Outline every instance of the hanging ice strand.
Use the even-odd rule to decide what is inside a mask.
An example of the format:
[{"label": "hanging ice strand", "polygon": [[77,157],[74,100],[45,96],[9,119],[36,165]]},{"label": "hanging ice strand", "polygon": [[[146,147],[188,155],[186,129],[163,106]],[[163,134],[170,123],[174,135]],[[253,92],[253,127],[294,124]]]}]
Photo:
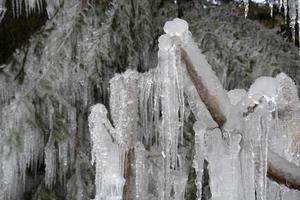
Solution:
[{"label": "hanging ice strand", "polygon": [[269,77],[260,77],[252,84],[249,90],[248,95],[249,97],[257,106],[253,115],[253,116],[256,121],[257,127],[254,132],[255,136],[257,136],[257,141],[253,142],[254,146],[255,165],[255,182],[256,198],[259,200],[267,200],[267,162],[268,154],[267,156],[268,148],[268,140],[269,130],[272,125],[272,112],[274,112],[276,107],[276,98],[278,93],[278,89],[279,85],[275,78]]},{"label": "hanging ice strand", "polygon": [[0,24],[2,20],[3,19],[6,12],[5,1],[6,0],[0,0]]},{"label": "hanging ice strand", "polygon": [[162,149],[164,180],[164,184],[163,193],[164,199],[169,199],[172,188],[172,184],[174,181],[174,171],[178,170],[177,161],[177,151],[179,139],[182,132],[184,107],[183,92],[183,73],[181,64],[180,49],[180,44],[188,33],[188,24],[184,21],[179,19],[175,19],[166,23],[164,27],[166,34],[161,36],[159,39],[159,50],[158,54],[159,62],[157,70],[158,90],[161,103],[162,122],[160,134],[160,141]]}]

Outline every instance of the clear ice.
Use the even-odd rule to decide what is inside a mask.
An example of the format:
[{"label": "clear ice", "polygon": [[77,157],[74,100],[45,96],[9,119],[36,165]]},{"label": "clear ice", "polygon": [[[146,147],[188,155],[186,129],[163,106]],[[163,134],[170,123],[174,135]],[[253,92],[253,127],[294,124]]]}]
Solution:
[{"label": "clear ice", "polygon": [[[260,77],[252,85],[248,91],[240,89],[228,91],[224,90],[221,83],[192,38],[188,28],[188,24],[183,20],[177,18],[172,21],[167,22],[164,27],[165,34],[159,38],[158,67],[144,73],[138,73],[132,69],[117,75],[110,81],[110,108],[112,124],[108,121],[106,108],[102,105],[98,104],[93,107],[90,117],[90,128],[93,144],[93,163],[95,160],[98,180],[105,180],[104,172],[107,167],[99,168],[97,163],[105,162],[105,155],[111,155],[108,149],[114,149],[121,159],[109,164],[118,167],[121,171],[113,171],[110,177],[118,177],[118,187],[120,188],[126,178],[122,176],[124,169],[124,152],[134,148],[134,161],[132,161],[134,179],[132,187],[132,199],[172,199],[179,200],[184,199],[188,175],[187,165],[181,158],[181,152],[179,147],[183,139],[184,120],[191,111],[194,115],[196,120],[194,126],[195,138],[194,155],[192,165],[196,173],[195,184],[197,188],[197,199],[201,199],[204,162],[207,161],[210,180],[209,184],[212,195],[211,200],[218,200],[224,199],[233,200],[267,200],[276,193],[280,200],[285,193],[286,199],[291,200],[300,197],[300,193],[278,185],[267,178],[268,160],[269,156],[273,159],[276,154],[299,166],[299,151],[296,147],[299,136],[296,130],[299,127],[295,121],[300,120],[297,89],[293,81],[286,75],[282,73],[274,77]],[[189,56],[204,85],[215,98],[227,120],[223,127],[218,126],[198,94],[196,89],[188,75],[180,53],[181,49],[185,50]],[[100,188],[101,182],[97,181],[97,197],[108,195],[109,188]],[[115,199],[121,198],[120,193],[116,194]],[[279,166],[284,169],[286,165]]]}]

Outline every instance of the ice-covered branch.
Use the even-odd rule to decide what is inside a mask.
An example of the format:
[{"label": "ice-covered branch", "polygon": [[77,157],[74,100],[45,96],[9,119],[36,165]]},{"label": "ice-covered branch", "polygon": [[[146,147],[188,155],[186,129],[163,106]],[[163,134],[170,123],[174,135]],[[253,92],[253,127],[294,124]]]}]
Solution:
[{"label": "ice-covered branch", "polygon": [[199,95],[203,102],[206,106],[214,120],[216,121],[220,128],[221,128],[226,121],[226,118],[224,114],[220,108],[217,97],[210,94],[207,87],[204,84],[201,78],[198,74],[193,64],[186,51],[185,51],[182,47],[181,52],[182,59],[186,65],[187,71]]},{"label": "ice-covered branch", "polygon": [[[290,188],[300,190],[300,167],[293,164],[281,157],[277,154],[270,150],[268,152],[268,176],[272,179],[279,183],[283,184]],[[204,85],[202,80],[200,76],[198,75],[192,62],[185,50],[181,48],[181,53],[182,59],[186,65],[188,73],[199,95],[214,119],[221,128],[226,121],[225,115],[220,108],[219,104],[219,100],[217,96],[210,95],[208,88]]]},{"label": "ice-covered branch", "polygon": [[277,154],[271,150],[269,150],[268,153],[268,176],[275,181],[281,184],[283,184],[290,188],[300,190],[300,167],[288,161]]}]

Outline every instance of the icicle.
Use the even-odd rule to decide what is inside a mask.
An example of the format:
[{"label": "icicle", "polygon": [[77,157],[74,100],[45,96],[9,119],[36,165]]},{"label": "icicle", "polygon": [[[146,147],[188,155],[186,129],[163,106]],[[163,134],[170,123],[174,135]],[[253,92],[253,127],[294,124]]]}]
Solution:
[{"label": "icicle", "polygon": [[[13,17],[20,17],[23,13],[27,16],[32,13],[37,11],[39,13],[43,11],[42,6],[43,8],[43,0],[11,0],[12,6]],[[46,0],[48,17],[50,18],[53,17],[54,12],[59,8],[61,1],[59,0]],[[6,0],[0,0],[0,20],[1,22],[1,17],[3,17],[6,10],[5,4]],[[24,3],[24,6],[25,10],[22,10],[23,5]]]},{"label": "icicle", "polygon": [[52,136],[50,136],[47,144],[45,148],[45,163],[46,167],[45,172],[45,182],[46,186],[50,187],[50,188],[55,184],[56,180],[57,159],[57,150],[56,150],[54,145],[54,141],[52,138]]},{"label": "icicle", "polygon": [[69,165],[68,161],[69,157],[69,152],[72,152],[70,151],[69,150],[69,142],[67,141],[60,141],[58,145],[58,153],[59,171],[59,179],[62,184],[62,186],[65,182],[67,173],[69,169]]},{"label": "icicle", "polygon": [[297,18],[297,6],[298,2],[297,1],[299,0],[288,0],[288,12],[290,20],[290,24],[289,24],[292,30],[293,41],[295,41],[296,37],[295,39],[296,33],[296,26],[295,28],[297,21],[296,22]]},{"label": "icicle", "polygon": [[270,10],[270,16],[273,17],[273,0],[268,0],[268,2]]},{"label": "icicle", "polygon": [[249,0],[243,0],[245,9],[244,13],[245,11],[245,18],[247,18],[249,10]]},{"label": "icicle", "polygon": [[6,11],[7,10],[5,6],[5,1],[7,0],[0,0],[0,24],[5,15]]},{"label": "icicle", "polygon": [[135,155],[135,199],[138,200],[147,200],[147,180],[146,162],[145,151],[144,147],[142,143],[137,143],[139,144],[136,144],[134,149]]},{"label": "icicle", "polygon": [[282,5],[283,1],[282,3],[283,0],[278,0],[278,5],[279,11],[281,11]]},{"label": "icicle", "polygon": [[287,23],[288,17],[288,0],[281,0],[283,1],[283,5],[285,18],[286,23]]},{"label": "icicle", "polygon": [[260,116],[260,132],[261,130],[259,141],[259,147],[258,145],[259,151],[257,157],[256,176],[256,195],[258,200],[266,200],[267,196],[267,162],[268,142],[268,126],[266,123],[264,116]]},{"label": "icicle", "polygon": [[253,117],[251,121],[248,121],[248,123],[253,123],[259,125],[254,130],[254,138],[252,139],[253,149],[255,160],[255,187],[257,199],[262,200],[266,200],[267,196],[267,157],[269,136],[270,128],[274,132],[271,128],[274,126],[272,120],[272,113],[277,110],[276,100],[278,96],[280,86],[278,81],[276,78],[268,77],[260,77],[252,84],[249,90],[248,95],[253,102],[258,105],[253,114]]},{"label": "icicle", "polygon": [[60,5],[60,0],[47,0],[47,6],[46,11],[47,9],[48,18],[52,18],[56,10]]},{"label": "icicle", "polygon": [[25,188],[26,169],[30,166],[33,170],[37,168],[38,160],[42,159],[43,155],[42,151],[43,147],[43,139],[35,123],[33,113],[33,105],[25,99],[20,100],[17,95],[16,99],[6,106],[2,108],[0,125],[4,129],[0,129],[0,164],[0,174],[3,174],[3,181],[0,185],[0,189],[3,191],[4,199],[19,199],[19,195],[21,195]]},{"label": "icicle", "polygon": [[183,87],[183,71],[180,59],[180,43],[185,40],[188,30],[188,26],[185,21],[178,19],[173,19],[175,20],[166,23],[163,30],[168,34],[162,35],[159,39],[159,62],[157,70],[157,79],[159,82],[157,86],[158,87],[157,94],[160,98],[162,118],[162,128],[160,137],[161,145],[163,149],[162,156],[163,154],[164,170],[164,198],[168,199],[171,192],[171,185],[169,184],[174,179],[173,170],[177,170],[177,151],[179,138],[182,134],[182,128],[184,108]]},{"label": "icicle", "polygon": [[[139,88],[139,109],[142,125],[144,136],[146,140],[147,145],[151,145],[153,137],[154,139],[157,133],[154,129],[155,125],[154,119],[155,115],[154,100],[154,87],[155,89],[154,80],[154,71],[149,71],[151,72],[145,73],[140,77],[138,86]],[[158,140],[156,137],[155,141],[157,144]]]},{"label": "icicle", "polygon": [[205,153],[204,140],[204,136],[206,129],[205,125],[203,125],[198,121],[194,124],[195,138],[195,153],[193,161],[193,168],[195,169],[196,175],[197,176],[196,179],[195,183],[197,187],[197,200],[200,200],[202,196],[202,190],[203,168]]}]

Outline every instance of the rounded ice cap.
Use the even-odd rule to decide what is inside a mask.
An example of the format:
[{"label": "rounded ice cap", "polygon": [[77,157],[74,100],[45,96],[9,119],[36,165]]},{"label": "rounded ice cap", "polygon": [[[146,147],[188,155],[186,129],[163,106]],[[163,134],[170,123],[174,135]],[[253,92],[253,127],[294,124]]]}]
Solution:
[{"label": "rounded ice cap", "polygon": [[250,98],[255,101],[258,102],[261,97],[263,97],[268,101],[274,101],[278,94],[279,84],[279,83],[275,78],[271,77],[261,77],[257,79],[256,79],[254,83],[251,86],[248,93]]},{"label": "rounded ice cap", "polygon": [[169,36],[165,34],[161,36],[160,36],[158,40],[159,44],[158,43],[159,49],[166,50],[170,48],[171,46],[171,41],[170,36]]},{"label": "rounded ice cap", "polygon": [[100,116],[98,117],[106,117],[107,113],[107,111],[106,107],[102,104],[98,103],[99,104],[94,105],[89,109],[91,109],[91,113],[95,113],[96,114]]},{"label": "rounded ice cap", "polygon": [[164,29],[165,33],[166,33],[171,36],[179,36],[179,37],[183,35],[188,32],[188,23],[184,20],[177,18],[176,18],[171,21],[166,22],[163,29]]}]

